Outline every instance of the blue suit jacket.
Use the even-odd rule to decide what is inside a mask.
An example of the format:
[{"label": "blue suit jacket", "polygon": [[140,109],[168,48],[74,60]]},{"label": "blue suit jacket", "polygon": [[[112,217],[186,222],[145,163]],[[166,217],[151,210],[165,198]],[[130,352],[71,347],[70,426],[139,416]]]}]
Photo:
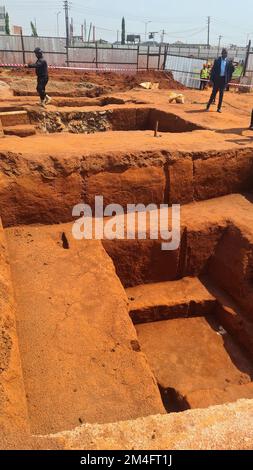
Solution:
[{"label": "blue suit jacket", "polygon": [[[221,69],[221,57],[220,57],[214,61],[214,65],[213,65],[210,78],[213,83],[217,82],[218,78],[219,80]],[[231,62],[228,58],[227,61],[225,71],[225,84],[228,84],[230,81],[232,77],[234,71],[234,67],[232,61]]]}]

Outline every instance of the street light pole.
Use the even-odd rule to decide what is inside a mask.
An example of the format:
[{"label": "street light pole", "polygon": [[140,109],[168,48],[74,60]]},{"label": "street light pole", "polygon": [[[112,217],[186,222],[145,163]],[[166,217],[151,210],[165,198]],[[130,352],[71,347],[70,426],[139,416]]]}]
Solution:
[{"label": "street light pole", "polygon": [[248,47],[248,45],[250,37],[253,33],[253,32],[249,32],[248,34],[247,32],[246,43],[246,47]]},{"label": "street light pole", "polygon": [[221,41],[222,37],[223,36],[219,35],[218,50],[217,54],[217,58],[219,56]]},{"label": "street light pole", "polygon": [[209,50],[210,47],[210,30],[211,18],[209,15],[207,18],[207,23],[208,27],[207,32],[207,46]]},{"label": "street light pole", "polygon": [[147,40],[147,32],[148,24],[153,22],[151,21],[146,21],[144,22],[145,26],[145,43]]},{"label": "street light pole", "polygon": [[61,13],[61,11],[59,11],[56,13],[57,19],[57,37],[59,37],[59,16]]}]

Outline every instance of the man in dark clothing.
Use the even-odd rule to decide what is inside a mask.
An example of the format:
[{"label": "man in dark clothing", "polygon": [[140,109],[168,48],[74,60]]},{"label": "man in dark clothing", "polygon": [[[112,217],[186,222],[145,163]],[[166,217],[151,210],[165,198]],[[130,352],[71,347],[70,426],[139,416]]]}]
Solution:
[{"label": "man in dark clothing", "polygon": [[212,93],[206,108],[207,112],[209,110],[210,106],[215,99],[219,90],[219,100],[217,112],[221,112],[221,110],[223,99],[224,91],[231,79],[234,71],[234,67],[233,64],[227,57],[228,54],[226,49],[222,49],[222,56],[215,60],[214,64],[212,68],[210,79],[213,84],[213,88]]},{"label": "man in dark clothing", "polygon": [[36,69],[37,81],[37,91],[40,97],[41,101],[41,104],[44,108],[51,100],[51,99],[46,93],[46,86],[48,82],[48,68],[47,61],[44,59],[42,50],[41,49],[37,47],[34,51],[35,55],[36,55],[37,59],[36,63],[27,65],[30,68],[34,68]]}]

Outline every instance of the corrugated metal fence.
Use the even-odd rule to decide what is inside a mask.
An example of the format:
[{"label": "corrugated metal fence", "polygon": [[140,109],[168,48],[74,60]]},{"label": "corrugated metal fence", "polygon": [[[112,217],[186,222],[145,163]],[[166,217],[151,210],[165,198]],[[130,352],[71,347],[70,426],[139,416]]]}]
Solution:
[{"label": "corrugated metal fence", "polygon": [[250,53],[248,57],[248,61],[247,66],[246,75],[250,77],[253,77],[253,53]]},{"label": "corrugated metal fence", "polygon": [[50,65],[58,65],[60,66],[65,65],[66,57],[65,38],[39,38],[15,36],[2,36],[0,39],[0,63],[15,63],[20,64],[34,61],[34,56],[33,52],[35,48],[39,46],[46,52],[48,61]]},{"label": "corrugated metal fence", "polygon": [[[189,87],[199,88],[199,74],[204,61],[211,60],[217,57],[218,52],[217,48],[202,46],[172,46],[168,45],[158,46],[128,45],[103,44],[95,43],[77,45],[66,48],[66,38],[42,37],[37,38],[29,36],[9,36],[5,35],[0,37],[0,64],[22,64],[34,61],[34,56],[33,52],[35,47],[41,47],[45,53],[49,65],[56,66],[63,66],[80,67],[89,69],[118,70],[126,70],[130,73],[139,70],[165,69],[173,72],[175,79]],[[246,48],[231,48],[229,51],[229,57],[238,61],[245,60],[246,54]],[[250,50],[246,75],[253,76],[253,50]]]},{"label": "corrugated metal fence", "polygon": [[[112,44],[86,43],[86,44],[73,47],[69,47],[69,61],[73,64],[87,64],[92,67],[94,63],[104,66],[115,65],[131,65],[137,68],[161,68],[164,62],[164,58],[165,50],[168,55],[199,59],[203,60],[214,59],[218,53],[217,47],[178,45],[149,46],[137,45],[128,45],[124,46]],[[42,48],[48,56],[48,60],[51,65],[66,65],[66,61],[67,55],[65,38],[43,37],[36,38],[29,36],[8,36],[4,35],[0,37],[0,58],[2,63],[22,63],[25,55],[26,62],[33,58],[32,52],[37,45]],[[238,60],[245,60],[246,48],[240,47],[229,48],[229,56]]]},{"label": "corrugated metal fence", "polygon": [[60,66],[69,65],[73,67],[79,67],[81,66],[89,68],[108,69],[119,69],[121,68],[139,70],[137,69],[158,69],[162,68],[164,61],[165,47],[139,46],[125,46],[92,44],[83,46],[79,46],[66,48],[66,38],[50,38],[42,37],[38,38],[23,36],[2,36],[0,39],[0,62],[4,64],[16,63],[17,64],[27,63],[34,60],[34,56],[33,52],[34,48],[39,46],[46,54],[49,65]]},{"label": "corrugated metal fence", "polygon": [[199,88],[200,84],[200,72],[202,68],[203,64],[203,60],[201,59],[191,58],[179,57],[168,55],[166,62],[166,69],[172,71],[175,80],[176,80],[188,87],[193,88]]}]

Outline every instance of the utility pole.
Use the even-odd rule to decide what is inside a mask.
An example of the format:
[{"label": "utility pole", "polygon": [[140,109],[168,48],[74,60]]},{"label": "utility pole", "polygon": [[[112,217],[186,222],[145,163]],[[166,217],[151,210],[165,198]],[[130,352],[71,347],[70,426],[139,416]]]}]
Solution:
[{"label": "utility pole", "polygon": [[223,36],[221,35],[219,35],[218,49],[217,53],[217,57],[219,57],[220,48],[221,42],[221,40]]},{"label": "utility pole", "polygon": [[247,47],[246,57],[244,62],[243,77],[246,75],[247,67],[248,67],[248,63],[251,47],[251,41],[250,39]]},{"label": "utility pole", "polygon": [[65,12],[66,33],[66,58],[67,66],[69,66],[69,4],[68,0],[64,0],[63,4]]},{"label": "utility pole", "polygon": [[73,44],[74,30],[74,22],[73,18],[71,18],[70,27],[70,42],[71,46]]},{"label": "utility pole", "polygon": [[209,15],[207,18],[208,31],[207,29],[207,47],[210,48],[210,28],[211,18]]},{"label": "utility pole", "polygon": [[88,43],[90,43],[90,39],[92,27],[92,23],[90,23],[88,37]]},{"label": "utility pole", "polygon": [[20,32],[21,36],[21,42],[22,48],[23,60],[23,64],[26,64],[26,62],[25,49],[24,44],[23,31],[22,27]]},{"label": "utility pole", "polygon": [[84,42],[86,42],[87,38],[87,23],[85,19],[84,21]]},{"label": "utility pole", "polygon": [[126,24],[124,16],[122,19],[121,34],[121,45],[125,45],[126,41]]},{"label": "utility pole", "polygon": [[164,41],[165,31],[163,28],[161,35],[161,42],[163,45]]}]

